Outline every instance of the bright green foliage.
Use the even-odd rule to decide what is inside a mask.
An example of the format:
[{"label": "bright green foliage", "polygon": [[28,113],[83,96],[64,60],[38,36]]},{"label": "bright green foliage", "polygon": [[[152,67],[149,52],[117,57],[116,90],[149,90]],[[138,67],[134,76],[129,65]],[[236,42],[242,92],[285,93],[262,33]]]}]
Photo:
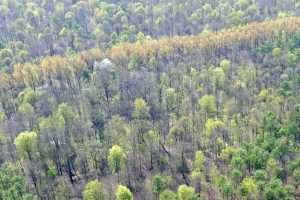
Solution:
[{"label": "bright green foliage", "polygon": [[194,169],[198,169],[201,170],[203,168],[204,158],[203,152],[201,150],[197,150],[199,151],[196,151],[195,156],[194,165],[193,163]]},{"label": "bright green foliage", "polygon": [[159,200],[176,200],[178,199],[176,193],[172,192],[174,191],[168,190],[164,190],[159,196]]},{"label": "bright green foliage", "polygon": [[33,90],[30,88],[26,88],[26,89],[19,93],[18,98],[19,102],[22,104],[28,103],[32,105],[37,101],[38,97],[38,93]]},{"label": "bright green foliage", "polygon": [[83,194],[83,199],[86,200],[104,200],[106,199],[104,194],[103,191],[102,185],[98,180],[94,180],[92,181],[91,181],[86,184],[82,194]]},{"label": "bright green foliage", "polygon": [[180,185],[178,188],[177,192],[179,200],[196,200],[198,199],[198,195],[195,193],[195,189],[192,187],[190,187],[186,185]]},{"label": "bright green foliage", "polygon": [[257,199],[258,197],[258,188],[256,183],[254,179],[250,177],[246,177],[248,178],[245,178],[242,182],[240,187],[241,193],[242,196],[249,199]]},{"label": "bright green foliage", "polygon": [[149,108],[147,104],[143,98],[137,98],[134,103],[135,109],[133,115],[136,118],[141,119],[145,119],[149,117]]},{"label": "bright green foliage", "polygon": [[211,116],[217,111],[215,101],[216,101],[214,96],[210,95],[205,95],[199,99],[198,104],[201,110],[206,113],[207,116]]},{"label": "bright green foliage", "polygon": [[133,200],[133,196],[129,189],[125,186],[121,185],[119,185],[117,189],[116,194],[117,200]]},{"label": "bright green foliage", "polygon": [[226,161],[229,161],[233,156],[234,155],[235,155],[238,150],[235,148],[231,146],[227,146],[223,149],[222,150],[220,156],[220,158]]},{"label": "bright green foliage", "polygon": [[193,181],[199,183],[197,182],[201,182],[202,177],[203,179],[203,174],[200,170],[196,169],[194,170],[190,173],[191,178]]},{"label": "bright green foliage", "polygon": [[278,179],[273,179],[270,181],[266,183],[264,194],[265,192],[265,199],[268,200],[288,200],[292,199],[289,194],[288,190],[283,186],[282,182]]},{"label": "bright green foliage", "polygon": [[20,172],[18,168],[11,163],[5,163],[1,166],[0,171],[0,199],[15,200],[22,200],[25,195],[25,182],[24,178]]},{"label": "bright green foliage", "polygon": [[210,136],[214,130],[221,129],[223,127],[225,127],[225,124],[221,121],[217,119],[213,120],[215,119],[208,119],[205,124],[206,132],[208,136]]},{"label": "bright green foliage", "polygon": [[269,94],[269,93],[268,89],[262,89],[259,94],[258,96],[262,101],[266,101]]},{"label": "bright green foliage", "polygon": [[109,151],[108,158],[107,158],[109,165],[110,168],[113,174],[118,174],[122,168],[125,163],[126,155],[124,151],[120,146],[116,145],[114,145]]},{"label": "bright green foliage", "polygon": [[220,67],[223,69],[226,74],[228,74],[230,69],[231,62],[229,60],[225,59],[223,59],[220,63]]},{"label": "bright green foliage", "polygon": [[25,132],[21,132],[16,138],[14,142],[14,145],[15,143],[17,149],[21,155],[24,159],[27,158],[30,160],[32,160],[32,154],[34,153],[34,149],[36,145],[37,139],[37,135],[35,132],[23,131]]},{"label": "bright green foliage", "polygon": [[34,109],[31,104],[27,103],[23,103],[25,104],[21,104],[19,107],[19,111],[25,115],[29,115],[30,116],[34,113]]},{"label": "bright green foliage", "polygon": [[281,55],[281,49],[279,48],[274,48],[272,51],[272,55],[277,59],[279,59]]}]

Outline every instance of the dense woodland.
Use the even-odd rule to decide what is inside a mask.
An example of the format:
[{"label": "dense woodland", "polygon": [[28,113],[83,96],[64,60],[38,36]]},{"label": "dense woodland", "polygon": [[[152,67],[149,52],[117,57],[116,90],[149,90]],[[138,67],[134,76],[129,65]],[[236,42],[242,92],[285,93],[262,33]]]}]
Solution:
[{"label": "dense woodland", "polygon": [[134,42],[143,37],[152,38],[158,38],[162,36],[191,35],[196,35],[202,32],[215,31],[227,27],[243,25],[252,21],[262,21],[268,19],[274,19],[278,17],[300,15],[300,0],[138,0],[43,0],[0,0],[0,67],[8,67],[14,64],[30,60],[35,60],[42,56],[69,55],[76,52],[93,48],[107,49],[120,42]]},{"label": "dense woodland", "polygon": [[138,1],[120,0],[88,0],[84,1],[72,0],[0,0],[0,200],[224,200],[300,200],[300,16],[300,1],[296,0],[167,0],[142,0]]}]

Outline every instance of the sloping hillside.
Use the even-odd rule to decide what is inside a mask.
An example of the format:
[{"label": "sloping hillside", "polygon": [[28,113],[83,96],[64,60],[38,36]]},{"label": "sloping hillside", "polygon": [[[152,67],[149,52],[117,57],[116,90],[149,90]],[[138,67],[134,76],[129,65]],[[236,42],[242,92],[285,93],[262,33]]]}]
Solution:
[{"label": "sloping hillside", "polygon": [[66,56],[54,56],[42,57],[34,61],[15,64],[0,74],[0,199],[9,200],[39,199],[60,200],[80,199],[87,200],[215,200],[224,199],[229,200],[251,199],[282,200],[299,199],[300,193],[300,94],[300,17],[288,17],[275,20],[251,23],[214,32],[206,31],[197,36],[182,36],[154,39],[141,35],[135,43],[121,42],[106,50],[95,48]]}]

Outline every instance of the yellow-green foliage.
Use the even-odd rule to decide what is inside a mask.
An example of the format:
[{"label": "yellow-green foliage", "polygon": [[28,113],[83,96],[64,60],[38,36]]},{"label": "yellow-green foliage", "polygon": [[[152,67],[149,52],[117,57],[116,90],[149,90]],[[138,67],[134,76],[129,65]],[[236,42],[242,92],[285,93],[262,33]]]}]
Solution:
[{"label": "yellow-green foliage", "polygon": [[198,150],[197,152],[196,150],[194,164],[194,168],[198,169],[202,169],[204,160],[204,156],[202,151],[200,150]]},{"label": "yellow-green foliage", "polygon": [[85,187],[82,194],[84,200],[105,200],[105,197],[103,192],[102,191],[102,184],[98,180],[94,180],[89,182],[88,182]]},{"label": "yellow-green foliage", "polygon": [[115,145],[109,150],[108,159],[109,166],[113,174],[119,173],[119,172],[122,168],[124,164],[126,157],[126,155],[124,151],[120,146],[116,145]]},{"label": "yellow-green foliage", "polygon": [[207,120],[205,125],[206,129],[206,133],[208,137],[212,134],[213,131],[218,129],[219,128],[225,127],[225,124],[221,121],[217,119],[211,119],[211,118]]},{"label": "yellow-green foliage", "polygon": [[258,191],[257,185],[254,179],[250,177],[248,177],[244,179],[241,184],[241,193],[244,198],[245,196],[245,199],[257,199]]},{"label": "yellow-green foliage", "polygon": [[32,159],[32,153],[34,148],[35,148],[37,140],[37,136],[36,132],[30,131],[32,132],[26,131],[22,132],[15,138],[14,144],[15,144],[17,149],[23,158],[27,158]]},{"label": "yellow-green foliage", "polygon": [[179,186],[177,191],[179,200],[187,200],[191,199],[196,200],[197,198],[197,194],[196,196],[195,189],[192,187],[190,187],[186,185],[181,185]]},{"label": "yellow-green foliage", "polygon": [[209,116],[216,112],[217,110],[215,101],[216,101],[214,96],[212,95],[205,95],[198,100],[198,105],[202,111],[203,111]]},{"label": "yellow-green foliage", "polygon": [[148,116],[149,108],[147,104],[143,98],[137,98],[134,103],[135,109],[134,113],[134,117],[142,119],[143,118],[147,118]]},{"label": "yellow-green foliage", "polygon": [[116,194],[117,200],[133,200],[133,196],[129,189],[125,186],[121,185],[119,185],[117,189]]}]

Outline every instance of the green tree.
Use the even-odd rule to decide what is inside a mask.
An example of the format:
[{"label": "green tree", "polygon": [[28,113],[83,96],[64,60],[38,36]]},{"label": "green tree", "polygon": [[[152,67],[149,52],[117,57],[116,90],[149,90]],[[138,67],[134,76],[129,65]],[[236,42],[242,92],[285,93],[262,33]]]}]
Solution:
[{"label": "green tree", "polygon": [[223,69],[224,68],[218,67],[214,69],[213,68],[212,73],[211,71],[213,85],[216,92],[216,94],[218,94],[217,91],[222,88],[224,87],[225,81],[225,73]]},{"label": "green tree", "polygon": [[199,151],[196,151],[194,160],[193,165],[193,171],[191,173],[191,177],[193,181],[194,187],[198,193],[199,191],[200,193],[202,185],[204,182],[204,163],[204,156],[202,151],[201,150],[197,150]]},{"label": "green tree", "polygon": [[274,158],[270,158],[267,160],[266,167],[266,171],[269,173],[270,177],[276,177],[277,175],[277,173],[279,169],[279,163]]},{"label": "green tree", "polygon": [[156,194],[158,197],[160,193],[164,190],[165,190],[167,186],[167,182],[166,177],[165,177],[161,175],[158,174],[156,175],[152,178],[152,189],[155,195]]},{"label": "green tree", "polygon": [[165,90],[165,98],[167,111],[170,113],[175,111],[177,106],[177,97],[176,90],[173,88],[169,88]]},{"label": "green tree", "polygon": [[179,200],[198,200],[198,196],[193,187],[190,187],[186,185],[180,185],[177,192]]},{"label": "green tree", "polygon": [[231,75],[232,71],[231,73],[231,62],[229,60],[225,59],[224,59],[220,62],[220,66],[228,76]]},{"label": "green tree", "polygon": [[242,182],[240,187],[241,193],[242,196],[248,199],[257,199],[258,197],[258,188],[256,183],[254,179],[250,177],[246,177],[248,178],[245,178]]},{"label": "green tree", "polygon": [[235,156],[234,155],[230,163],[230,164],[232,168],[237,169],[241,171],[243,171],[245,168],[245,161],[238,155]]},{"label": "green tree", "polygon": [[32,132],[26,131],[22,132],[15,138],[14,144],[15,144],[17,149],[23,158],[28,158],[32,162],[34,150],[37,143],[37,135],[35,132],[31,131]]},{"label": "green tree", "polygon": [[121,185],[119,185],[117,189],[116,194],[117,200],[133,200],[133,196],[129,189],[125,186]]},{"label": "green tree", "polygon": [[300,139],[299,130],[300,132],[300,104],[297,104],[294,108],[294,109],[291,114],[288,127],[288,133],[289,137],[295,140],[299,141]]},{"label": "green tree", "polygon": [[300,185],[300,169],[296,169],[293,171],[293,175],[295,179],[297,185]]},{"label": "green tree", "polygon": [[13,61],[13,53],[11,49],[0,49],[0,67],[3,66],[10,66],[10,65]]},{"label": "green tree", "polygon": [[27,86],[33,88],[34,91],[37,86],[38,86],[39,80],[39,75],[37,69],[37,67],[33,65],[27,64],[23,67],[22,72],[24,78],[24,82],[26,85]]},{"label": "green tree", "polygon": [[135,118],[142,119],[147,119],[149,116],[149,108],[147,104],[143,98],[137,98],[134,103],[135,109],[133,115]]},{"label": "green tree", "polygon": [[130,59],[129,63],[128,64],[128,69],[131,71],[138,70],[140,66],[141,60],[139,56],[140,55],[135,54],[131,56]]},{"label": "green tree", "polygon": [[279,60],[281,55],[281,48],[275,48],[272,50],[272,54],[275,59],[276,57],[276,60]]},{"label": "green tree", "polygon": [[176,193],[173,192],[173,191],[166,189],[168,190],[165,190],[162,192],[161,193],[159,196],[159,200],[178,200]]},{"label": "green tree", "polygon": [[225,125],[221,120],[215,119],[208,119],[205,124],[206,132],[207,136],[210,137],[213,133],[216,130],[221,129],[225,127]]},{"label": "green tree", "polygon": [[218,181],[218,185],[219,189],[222,194],[224,198],[229,199],[230,199],[230,198],[233,194],[234,189],[232,184],[228,179],[227,177],[223,176],[221,176]]},{"label": "green tree", "polygon": [[111,149],[110,148],[107,160],[108,159],[109,166],[113,174],[119,174],[119,173],[123,166],[126,158],[126,155],[124,151],[120,146],[116,145],[112,146]]},{"label": "green tree", "polygon": [[104,200],[106,199],[104,194],[102,184],[98,180],[94,180],[89,182],[88,182],[85,187],[82,193],[83,197],[84,200]]},{"label": "green tree", "polygon": [[25,124],[28,129],[31,129],[33,125],[34,108],[31,104],[27,103],[26,103],[19,105],[19,111],[22,115],[24,119],[25,122],[29,122]]},{"label": "green tree", "polygon": [[136,40],[141,43],[143,43],[146,38],[146,37],[143,32],[138,32],[137,37],[136,35]]},{"label": "green tree", "polygon": [[198,104],[200,108],[205,114],[205,120],[209,117],[213,117],[214,114],[217,110],[216,105],[216,101],[214,96],[212,95],[206,95],[202,96],[198,101]]},{"label": "green tree", "polygon": [[198,169],[201,170],[203,169],[204,157],[203,152],[201,150],[197,150],[199,151],[196,151],[195,155],[194,164],[193,163],[194,169]]},{"label": "green tree", "polygon": [[37,102],[39,95],[39,93],[30,88],[27,88],[25,89],[18,94],[18,100],[20,104],[24,104],[28,103],[32,105],[33,105]]},{"label": "green tree", "polygon": [[266,200],[288,200],[292,199],[287,189],[286,189],[281,181],[282,180],[276,179],[272,179],[271,181],[267,182],[264,188],[264,196]]},{"label": "green tree", "polygon": [[179,140],[182,140],[185,134],[185,132],[183,128],[178,125],[173,126],[170,130],[170,135],[171,135],[177,140],[175,141]]},{"label": "green tree", "polygon": [[25,188],[25,181],[19,169],[11,163],[5,163],[1,166],[0,171],[0,199],[15,200],[23,200],[25,196],[26,193]]}]

